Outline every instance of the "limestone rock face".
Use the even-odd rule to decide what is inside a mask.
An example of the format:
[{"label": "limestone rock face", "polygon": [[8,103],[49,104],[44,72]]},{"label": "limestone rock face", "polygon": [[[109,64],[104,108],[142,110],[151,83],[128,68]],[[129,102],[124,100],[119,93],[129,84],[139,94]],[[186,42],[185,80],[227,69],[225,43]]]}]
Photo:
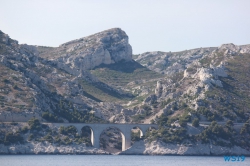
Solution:
[{"label": "limestone rock face", "polygon": [[209,154],[218,155],[232,154],[249,155],[250,153],[250,152],[242,148],[237,146],[229,147],[215,146],[211,144],[204,144],[198,143],[191,145],[176,144],[172,144],[168,143],[168,144],[158,141],[154,141],[150,143],[148,142],[138,141],[130,148],[125,151],[121,152],[120,154],[141,154],[162,155],[170,154],[175,155],[198,155],[196,154],[203,155],[211,155]]},{"label": "limestone rock face", "polygon": [[[171,75],[176,73],[178,72],[182,72],[189,67],[199,66],[199,61],[205,58],[212,58],[214,59],[216,54],[219,52],[226,56],[227,57],[238,55],[240,53],[250,53],[250,45],[235,45],[231,43],[227,44],[224,44],[219,47],[214,47],[200,48],[188,50],[186,50],[178,52],[160,52],[162,51],[147,52],[134,56],[134,60],[138,62],[149,69],[157,72],[163,74]],[[187,74],[186,76],[191,73],[188,73],[186,70],[185,74]]]},{"label": "limestone rock face", "polygon": [[60,68],[65,69],[71,73],[79,74],[79,70],[85,70],[92,69],[102,64],[110,64],[124,60],[127,61],[132,61],[132,48],[128,42],[128,37],[126,33],[119,28],[113,28],[90,36],[71,41],[63,44],[56,48],[43,52],[39,56],[44,57],[57,63]]},{"label": "limestone rock face", "polygon": [[157,96],[161,96],[163,88],[162,83],[161,81],[157,81],[157,84],[155,89],[155,93]]},{"label": "limestone rock face", "polygon": [[9,36],[6,34],[4,34],[2,38],[2,42],[6,44],[8,44],[9,40]]},{"label": "limestone rock face", "polygon": [[174,85],[171,83],[173,83],[171,79],[167,79],[163,81],[157,81],[157,84],[155,90],[155,94],[157,97],[166,96],[171,92],[167,90],[169,89],[168,88]]},{"label": "limestone rock face", "polygon": [[210,68],[202,68],[198,69],[197,73],[193,76],[196,77],[198,77],[202,83],[206,84],[211,85],[211,83],[217,86],[222,87],[223,87],[222,83],[221,82],[218,78],[219,76],[222,77],[227,77],[227,75],[224,69],[224,67],[221,63],[219,66],[215,67],[210,66]]},{"label": "limestone rock face", "polygon": [[30,142],[32,143],[21,144],[15,145],[5,146],[2,144],[0,144],[0,154],[77,154],[109,154],[109,153],[102,150],[90,147],[86,147],[84,144],[78,145],[58,146],[56,146],[47,142],[43,143],[36,143]]}]

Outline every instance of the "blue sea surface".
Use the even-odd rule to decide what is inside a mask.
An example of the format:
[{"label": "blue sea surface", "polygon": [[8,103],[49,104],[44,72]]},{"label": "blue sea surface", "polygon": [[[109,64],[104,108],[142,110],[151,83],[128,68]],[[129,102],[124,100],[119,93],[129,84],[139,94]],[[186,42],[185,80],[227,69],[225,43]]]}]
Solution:
[{"label": "blue sea surface", "polygon": [[250,166],[250,161],[248,157],[245,158],[245,161],[241,162],[231,162],[225,161],[223,156],[217,157],[193,156],[157,156],[135,155],[0,155],[0,166],[230,166]]}]

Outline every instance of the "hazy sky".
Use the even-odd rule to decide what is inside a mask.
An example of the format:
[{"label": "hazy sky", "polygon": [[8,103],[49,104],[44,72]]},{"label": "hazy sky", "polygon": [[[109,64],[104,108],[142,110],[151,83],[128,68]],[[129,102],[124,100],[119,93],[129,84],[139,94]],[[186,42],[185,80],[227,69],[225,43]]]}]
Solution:
[{"label": "hazy sky", "polygon": [[135,54],[150,51],[179,51],[189,49],[202,47],[219,46],[224,43],[233,43],[239,45],[246,44],[250,44],[250,0],[153,0],[66,0],[0,0],[0,30],[8,34],[12,38],[17,40],[21,43],[26,43],[32,45],[57,46],[65,42],[93,34],[110,28],[119,27],[125,31],[129,37],[129,41]]}]

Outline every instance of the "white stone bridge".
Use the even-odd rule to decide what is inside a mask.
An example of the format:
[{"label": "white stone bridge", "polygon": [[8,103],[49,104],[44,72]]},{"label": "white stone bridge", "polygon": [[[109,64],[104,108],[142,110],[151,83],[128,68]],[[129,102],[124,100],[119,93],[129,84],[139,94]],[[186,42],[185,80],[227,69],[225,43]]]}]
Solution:
[{"label": "white stone bridge", "polygon": [[136,127],[140,129],[140,136],[142,137],[146,132],[149,128],[153,128],[158,129],[158,125],[152,124],[111,124],[113,123],[105,124],[92,124],[74,123],[52,123],[53,126],[58,127],[62,126],[66,127],[71,126],[75,126],[78,132],[78,134],[81,134],[81,131],[83,127],[89,127],[91,130],[91,140],[93,147],[98,148],[99,148],[100,144],[100,136],[102,133],[102,132],[111,127],[119,130],[122,136],[122,152],[131,146],[131,130]]}]

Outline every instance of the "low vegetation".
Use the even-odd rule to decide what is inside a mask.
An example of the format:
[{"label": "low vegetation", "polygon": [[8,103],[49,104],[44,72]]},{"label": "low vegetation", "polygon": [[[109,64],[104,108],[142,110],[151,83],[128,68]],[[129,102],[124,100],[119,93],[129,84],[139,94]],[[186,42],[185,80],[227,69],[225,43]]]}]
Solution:
[{"label": "low vegetation", "polygon": [[101,65],[90,72],[93,74],[97,77],[103,82],[116,87],[125,86],[130,82],[138,80],[158,78],[162,77],[162,75],[156,73],[150,70],[145,67],[134,61],[130,61],[132,62],[121,62],[110,65]]}]

